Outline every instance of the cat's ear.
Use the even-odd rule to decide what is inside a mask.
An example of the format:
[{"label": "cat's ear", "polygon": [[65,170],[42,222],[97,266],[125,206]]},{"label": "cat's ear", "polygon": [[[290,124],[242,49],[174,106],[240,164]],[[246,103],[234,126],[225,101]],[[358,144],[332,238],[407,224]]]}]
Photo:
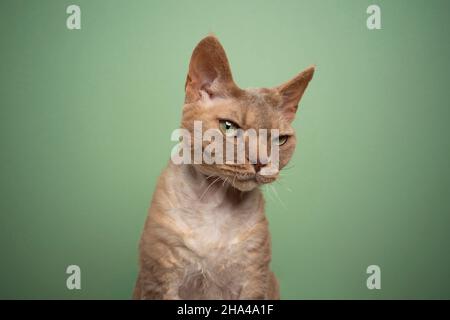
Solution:
[{"label": "cat's ear", "polygon": [[300,101],[309,83],[313,76],[315,70],[315,66],[311,66],[300,73],[292,79],[285,83],[277,87],[276,89],[282,98],[282,102],[280,108],[284,116],[288,121],[292,121],[294,118]]},{"label": "cat's ear", "polygon": [[219,41],[215,36],[210,35],[200,41],[194,50],[191,58],[185,86],[186,95],[185,102],[188,103],[196,101],[200,99],[206,95],[210,98],[227,95],[237,88],[233,81],[231,71],[225,51]]}]

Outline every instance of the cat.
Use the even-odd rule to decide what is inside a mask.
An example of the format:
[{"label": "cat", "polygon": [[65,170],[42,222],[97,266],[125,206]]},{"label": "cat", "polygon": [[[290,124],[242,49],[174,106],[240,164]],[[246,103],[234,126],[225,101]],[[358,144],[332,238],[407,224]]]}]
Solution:
[{"label": "cat", "polygon": [[292,157],[296,143],[295,133],[291,125],[303,94],[313,76],[315,67],[311,66],[290,80],[275,88],[241,89],[234,82],[226,54],[218,39],[212,34],[199,41],[192,54],[185,86],[185,102],[182,112],[181,127],[192,132],[194,121],[202,121],[204,130],[211,128],[220,130],[225,134],[238,128],[247,129],[279,129],[280,135],[276,137],[279,147],[279,169],[268,175],[262,173],[269,161],[248,162],[241,164],[174,164],[171,160],[158,180],[140,242],[140,268],[133,295],[133,299],[280,299],[279,284],[269,265],[271,261],[271,241],[264,209],[264,199],[259,187],[277,179],[279,172]]}]

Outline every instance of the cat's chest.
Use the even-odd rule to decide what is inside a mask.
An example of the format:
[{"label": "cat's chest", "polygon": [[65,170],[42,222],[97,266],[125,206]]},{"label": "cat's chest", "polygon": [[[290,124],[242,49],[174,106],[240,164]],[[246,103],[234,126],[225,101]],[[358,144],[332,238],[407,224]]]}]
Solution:
[{"label": "cat's chest", "polygon": [[216,208],[216,210],[208,212],[189,212],[190,218],[185,221],[190,230],[183,238],[184,245],[188,253],[184,256],[185,260],[184,278],[180,287],[180,295],[187,299],[200,299],[204,298],[215,299],[237,299],[242,286],[243,280],[239,271],[243,268],[244,257],[246,252],[246,245],[243,239],[249,225],[241,217],[237,217],[222,208]]},{"label": "cat's chest", "polygon": [[251,219],[251,214],[238,212],[238,210],[234,211],[228,208],[193,207],[193,208],[184,210],[184,220],[181,222],[184,226],[185,230],[189,230],[183,236],[183,241],[186,247],[198,256],[204,259],[211,259],[218,261],[225,259],[229,260],[231,255],[235,254],[237,250],[242,250],[242,244],[241,242],[242,236],[251,225],[251,221],[245,219]]},{"label": "cat's chest", "polygon": [[[250,238],[259,238],[252,236],[252,231],[256,225],[260,223],[264,215],[259,193],[254,193],[239,201],[234,201],[222,193],[217,192],[209,195],[207,201],[195,201],[182,197],[175,202],[170,212],[180,238],[179,255],[182,259],[183,273],[183,279],[180,284],[180,295],[184,298],[236,299],[239,295],[244,279],[241,271],[249,264],[249,251],[254,243]],[[199,296],[191,296],[196,292]]]},{"label": "cat's chest", "polygon": [[175,209],[171,212],[173,219],[180,229],[185,231],[181,233],[183,245],[196,256],[217,261],[230,258],[243,247],[242,238],[254,225],[262,214],[261,209],[258,205],[259,201],[257,195],[243,200],[236,204],[226,197],[226,189],[212,193],[208,194],[204,201],[194,201],[184,198],[180,198]]}]

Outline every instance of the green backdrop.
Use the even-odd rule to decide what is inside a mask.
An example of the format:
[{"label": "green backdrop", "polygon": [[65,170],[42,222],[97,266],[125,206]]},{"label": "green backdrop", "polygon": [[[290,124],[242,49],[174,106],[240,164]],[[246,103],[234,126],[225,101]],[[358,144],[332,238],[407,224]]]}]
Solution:
[{"label": "green backdrop", "polygon": [[[276,189],[280,199],[272,192],[266,194],[268,215],[273,241],[273,268],[279,278],[283,299],[338,298],[450,298],[450,215],[449,122],[450,42],[449,1],[338,1],[34,1],[0,1],[0,144],[0,298],[130,298],[137,271],[137,245],[157,177],[169,158],[172,145],[169,134],[179,125],[187,67],[192,49],[201,38],[213,31],[226,48],[237,83],[242,87],[275,86],[315,62],[318,71],[302,101],[295,125],[299,140],[295,156]],[[82,30],[66,29],[66,6],[78,3],[82,13]],[[66,267],[72,263],[81,266],[82,290],[66,289]],[[381,5],[382,30],[368,30],[366,8],[373,3]],[[381,290],[366,289],[366,267],[373,264],[381,266]]]}]

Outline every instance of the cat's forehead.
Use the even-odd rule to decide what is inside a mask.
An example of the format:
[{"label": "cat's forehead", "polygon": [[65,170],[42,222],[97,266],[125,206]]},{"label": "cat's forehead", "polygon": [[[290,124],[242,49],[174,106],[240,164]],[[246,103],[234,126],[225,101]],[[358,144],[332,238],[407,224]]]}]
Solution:
[{"label": "cat's forehead", "polygon": [[[205,92],[197,103],[185,106],[192,111],[186,114],[187,117],[191,117],[198,120],[203,119],[227,119],[235,122],[244,129],[252,128],[257,129],[279,129],[284,132],[288,132],[292,131],[289,121],[284,118],[278,108],[282,102],[282,98],[274,89],[260,88],[249,88],[251,89],[240,90],[238,94],[220,97],[210,98]],[[196,105],[200,108],[190,108]]]},{"label": "cat's forehead", "polygon": [[274,108],[278,107],[281,102],[281,98],[279,94],[275,90],[266,88],[249,88],[244,90],[245,94],[243,96],[243,100],[248,102],[249,104],[259,106],[268,106]]},{"label": "cat's forehead", "polygon": [[240,102],[246,106],[246,121],[249,125],[253,124],[263,128],[275,128],[283,125],[281,114],[276,110],[281,102],[281,99],[277,93],[270,89],[260,88],[251,88],[245,90],[245,97]]},{"label": "cat's forehead", "polygon": [[277,128],[283,129],[289,127],[289,125],[283,118],[280,112],[278,112],[278,107],[281,102],[281,98],[278,93],[271,89],[261,88],[252,88],[243,90],[243,94],[238,98],[234,100],[233,107],[227,109],[235,114],[239,113],[240,122],[247,127],[258,128],[264,128],[268,129]]}]

